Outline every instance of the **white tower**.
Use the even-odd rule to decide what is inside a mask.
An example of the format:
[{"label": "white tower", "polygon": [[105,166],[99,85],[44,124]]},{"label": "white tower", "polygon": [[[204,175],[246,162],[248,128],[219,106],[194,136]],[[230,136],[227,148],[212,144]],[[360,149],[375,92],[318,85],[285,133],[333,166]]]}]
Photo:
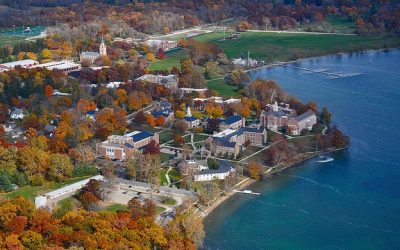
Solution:
[{"label": "white tower", "polygon": [[102,38],[102,39],[99,49],[100,56],[104,56],[107,55],[106,48],[103,37]]},{"label": "white tower", "polygon": [[189,106],[188,105],[186,115],[187,117],[191,117],[192,116],[191,111]]}]

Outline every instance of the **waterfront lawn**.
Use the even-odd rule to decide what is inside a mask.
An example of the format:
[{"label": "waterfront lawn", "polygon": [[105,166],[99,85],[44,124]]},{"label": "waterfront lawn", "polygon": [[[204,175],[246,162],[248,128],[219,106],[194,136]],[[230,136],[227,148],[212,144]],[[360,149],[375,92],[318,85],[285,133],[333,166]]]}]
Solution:
[{"label": "waterfront lawn", "polygon": [[162,60],[157,59],[150,65],[149,69],[152,70],[169,70],[173,68],[174,67],[178,67],[176,68],[180,69],[180,64],[181,60],[186,58],[187,57],[188,57],[187,53],[182,49],[179,48],[171,51],[167,51],[166,54],[166,58]]},{"label": "waterfront lawn", "polygon": [[217,91],[221,97],[232,97],[237,96],[238,87],[226,84],[225,80],[223,79],[213,79],[215,80],[211,80],[207,81],[207,85],[208,89]]},{"label": "waterfront lawn", "polygon": [[355,22],[350,20],[346,17],[339,15],[334,14],[332,15],[327,15],[324,19],[323,23],[314,22],[306,23],[305,23],[301,25],[301,29],[305,30],[314,31],[319,29],[322,27],[325,29],[324,32],[346,33],[349,34],[353,33],[353,35],[356,31],[356,26]]},{"label": "waterfront lawn", "polygon": [[35,197],[41,194],[54,190],[79,181],[89,178],[91,176],[87,176],[85,177],[81,177],[71,178],[64,182],[56,183],[52,182],[46,184],[42,186],[26,186],[19,189],[15,191],[7,193],[5,196],[11,199],[16,197],[21,196],[33,201]]},{"label": "waterfront lawn", "polygon": [[296,143],[301,143],[305,146],[307,151],[315,151],[316,145],[315,141],[314,140],[314,136],[316,135],[311,134],[311,135],[296,137],[294,137],[290,139],[288,139],[289,142]]},{"label": "waterfront lawn", "polygon": [[350,52],[368,49],[376,49],[381,48],[396,47],[400,46],[400,37],[368,36],[317,34],[294,34],[282,32],[280,33],[254,32],[246,32],[240,33],[240,37],[237,39],[221,41],[220,39],[224,34],[219,32],[197,36],[195,40],[201,40],[213,43],[221,47],[230,59],[231,58],[247,55],[247,51],[250,51],[250,56],[255,59],[264,60],[267,62],[278,61],[289,61],[294,59],[311,57],[343,52]]}]

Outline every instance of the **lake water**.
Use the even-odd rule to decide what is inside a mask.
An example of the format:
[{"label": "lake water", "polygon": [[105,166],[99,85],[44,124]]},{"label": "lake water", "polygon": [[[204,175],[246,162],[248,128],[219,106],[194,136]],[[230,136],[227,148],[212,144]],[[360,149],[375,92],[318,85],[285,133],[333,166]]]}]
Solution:
[{"label": "lake water", "polygon": [[346,75],[360,73],[360,75],[333,79],[330,75],[312,73],[302,70],[282,66],[262,69],[250,73],[252,79],[259,78],[276,80],[287,92],[305,101],[314,100],[321,106],[326,106],[334,115],[334,122],[347,134],[351,137],[351,146],[348,151],[333,154],[335,161],[324,164],[311,160],[296,168],[293,168],[270,180],[259,182],[250,187],[254,192],[261,192],[260,196],[237,194],[224,203],[205,219],[206,236],[205,249],[400,249],[400,50],[373,51],[343,55],[337,55],[305,60],[292,66],[314,69],[327,69]]}]

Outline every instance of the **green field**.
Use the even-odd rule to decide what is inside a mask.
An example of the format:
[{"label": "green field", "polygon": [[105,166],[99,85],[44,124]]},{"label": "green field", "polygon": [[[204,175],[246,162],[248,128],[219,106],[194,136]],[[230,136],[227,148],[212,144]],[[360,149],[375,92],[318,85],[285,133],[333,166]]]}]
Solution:
[{"label": "green field", "polygon": [[152,70],[162,70],[166,69],[169,70],[174,67],[176,67],[180,70],[180,61],[188,56],[187,55],[182,49],[175,49],[177,50],[167,51],[166,54],[166,58],[163,60],[159,60],[157,59],[150,65],[149,69]]},{"label": "green field", "polygon": [[[297,34],[289,33],[245,32],[241,33],[238,39],[222,41],[223,33],[219,32],[215,32],[207,34],[200,35],[193,38],[199,41],[213,43],[223,48],[229,58],[242,57],[247,56],[247,50],[252,58],[263,60],[267,62],[282,61],[288,61],[300,58],[304,58],[332,54],[342,52],[354,52],[369,49],[400,47],[400,37],[374,36],[341,35],[323,34]],[[178,50],[167,55],[167,59],[152,64],[150,69],[169,69],[174,66],[178,66],[181,59],[187,56],[183,50]],[[222,90],[214,81],[210,81],[211,88],[215,87],[215,90]],[[222,88],[227,96],[231,95],[233,92],[226,93],[226,88]],[[341,26],[341,21],[336,21],[337,26]]]},{"label": "green field", "polygon": [[325,17],[322,23],[311,22],[309,23],[305,23],[300,26],[302,30],[316,31],[321,29],[325,32],[344,33],[349,33],[347,34],[355,33],[356,31],[356,25],[354,21],[349,20],[349,19],[350,18],[338,15],[333,14],[335,15],[329,15]]},{"label": "green field", "polygon": [[218,92],[220,96],[225,97],[233,96],[237,96],[237,89],[239,89],[235,86],[232,86],[225,83],[224,79],[216,79],[214,80],[209,80],[207,83],[207,85],[208,89],[217,91]]},{"label": "green field", "polygon": [[267,62],[280,61],[289,61],[294,59],[311,57],[343,52],[350,52],[368,49],[373,49],[395,47],[400,46],[400,37],[365,36],[345,35],[315,34],[301,34],[281,33],[245,32],[240,34],[240,39],[220,41],[221,33],[214,33],[202,35],[201,39],[211,42],[223,48],[229,58],[245,56],[248,50],[252,58],[263,60]]},{"label": "green field", "polygon": [[127,205],[115,203],[110,205],[105,208],[105,211],[113,212],[122,211],[126,211],[128,210],[128,206]]},{"label": "green field", "polygon": [[54,190],[73,183],[89,178],[90,177],[78,177],[76,178],[71,178],[68,180],[64,182],[58,183],[51,183],[41,186],[29,186],[23,187],[15,191],[6,194],[5,196],[8,198],[14,198],[20,196],[24,197],[28,199],[32,200],[38,195]]},{"label": "green field", "polygon": [[20,42],[24,41],[24,38],[20,37],[11,37],[11,41],[9,35],[7,36],[0,35],[0,48],[1,46],[10,45],[10,40],[11,42],[11,45],[13,45]]}]

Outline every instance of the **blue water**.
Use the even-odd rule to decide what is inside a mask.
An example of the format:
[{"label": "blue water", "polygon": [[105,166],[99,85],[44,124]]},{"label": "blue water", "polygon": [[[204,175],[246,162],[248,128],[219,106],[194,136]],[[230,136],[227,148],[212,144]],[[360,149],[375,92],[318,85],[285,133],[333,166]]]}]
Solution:
[{"label": "blue water", "polygon": [[344,74],[361,73],[357,76],[334,79],[327,75],[309,73],[305,71],[281,66],[272,68],[261,69],[251,73],[251,78],[274,79],[289,93],[305,101],[314,100],[321,106],[327,106],[334,115],[334,122],[347,134],[351,137],[351,146],[348,151],[334,154],[334,161],[329,163],[317,163],[315,159],[307,162],[297,168],[293,168],[270,180],[257,183],[250,188],[263,195],[257,196],[238,194],[224,203],[205,219],[206,236],[205,243],[206,249],[400,249],[400,49],[383,52],[374,51],[344,55],[338,55],[306,60],[292,65],[314,69],[330,69]]}]

